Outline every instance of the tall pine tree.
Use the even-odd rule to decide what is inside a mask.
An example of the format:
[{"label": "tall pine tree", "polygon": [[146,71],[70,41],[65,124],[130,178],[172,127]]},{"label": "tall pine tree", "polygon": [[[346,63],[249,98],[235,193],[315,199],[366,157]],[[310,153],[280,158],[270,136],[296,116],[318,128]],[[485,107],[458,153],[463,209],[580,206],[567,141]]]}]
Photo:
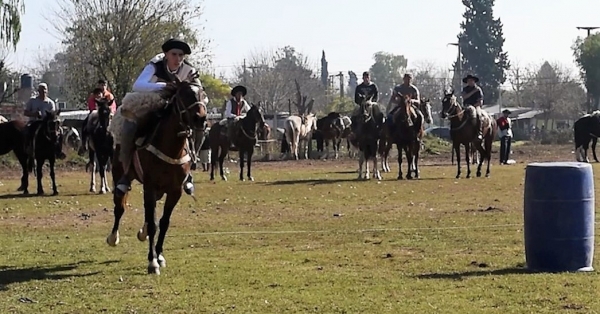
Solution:
[{"label": "tall pine tree", "polygon": [[494,104],[498,98],[500,85],[504,83],[506,79],[506,71],[510,66],[507,53],[503,51],[504,39],[501,20],[493,18],[493,12],[494,0],[461,0],[466,8],[465,12],[463,16],[465,20],[460,24],[461,32],[458,36],[459,43],[462,51],[462,72],[463,76],[470,73],[479,77],[481,86],[484,92],[485,103],[490,104]]}]

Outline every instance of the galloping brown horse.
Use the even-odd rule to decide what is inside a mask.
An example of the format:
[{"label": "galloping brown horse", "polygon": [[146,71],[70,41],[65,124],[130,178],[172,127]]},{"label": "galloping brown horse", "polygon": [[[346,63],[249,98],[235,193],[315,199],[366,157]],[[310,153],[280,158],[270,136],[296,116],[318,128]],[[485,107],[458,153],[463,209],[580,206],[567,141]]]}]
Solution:
[{"label": "galloping brown horse", "polygon": [[210,180],[214,180],[214,172],[218,162],[219,163],[220,175],[223,180],[227,180],[223,170],[223,166],[224,160],[231,148],[231,142],[233,142],[239,153],[239,162],[240,168],[239,179],[244,182],[244,163],[247,162],[247,178],[251,181],[255,181],[251,174],[251,163],[259,133],[268,134],[268,129],[265,129],[265,121],[259,107],[252,104],[251,109],[247,112],[245,117],[236,122],[235,138],[229,139],[225,131],[225,126],[220,123],[213,125],[209,132],[209,144],[211,148],[211,167]]},{"label": "galloping brown horse", "polygon": [[467,166],[467,174],[466,178],[470,178],[471,174],[470,166],[471,146],[473,144],[481,156],[477,169],[477,177],[481,177],[481,168],[484,160],[487,160],[486,178],[490,176],[490,168],[492,143],[497,131],[496,121],[488,116],[486,117],[487,125],[484,129],[483,142],[477,139],[477,128],[473,121],[475,113],[473,107],[464,108],[458,102],[454,95],[454,91],[450,90],[445,92],[442,102],[442,109],[441,116],[450,120],[450,134],[453,144],[453,149],[457,158],[457,173],[456,178],[460,178],[461,173],[460,154],[460,145],[462,144],[465,148],[465,158]]},{"label": "galloping brown horse", "polygon": [[[160,274],[160,267],[165,267],[166,263],[163,253],[163,244],[170,222],[170,217],[182,194],[183,184],[190,170],[191,152],[193,148],[188,146],[188,138],[195,132],[204,132],[206,120],[206,108],[203,102],[204,96],[201,86],[187,81],[170,83],[161,91],[161,97],[168,102],[163,110],[154,131],[146,141],[148,145],[136,151],[129,172],[130,177],[142,182],[145,214],[145,221],[144,226],[138,233],[138,239],[142,241],[149,240],[148,263],[148,274]],[[122,196],[115,192],[114,201],[114,225],[111,233],[107,238],[107,243],[112,246],[116,245],[119,241],[119,224],[125,209],[128,193]],[[117,145],[113,157],[113,182],[117,182],[122,175],[124,170],[119,159],[120,145]],[[164,206],[163,214],[158,227],[155,220],[156,202],[166,194]],[[155,243],[156,228],[160,227],[158,237]]]}]

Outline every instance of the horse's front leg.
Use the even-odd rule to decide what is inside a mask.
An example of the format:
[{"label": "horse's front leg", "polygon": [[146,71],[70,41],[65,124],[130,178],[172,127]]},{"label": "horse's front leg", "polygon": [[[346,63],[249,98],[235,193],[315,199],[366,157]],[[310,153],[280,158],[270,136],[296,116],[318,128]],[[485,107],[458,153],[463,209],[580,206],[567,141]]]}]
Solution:
[{"label": "horse's front leg", "polygon": [[216,165],[217,167],[218,157],[218,149],[215,150],[211,148],[210,169],[210,180],[213,181],[214,179],[214,175]]},{"label": "horse's front leg", "polygon": [[477,168],[476,175],[477,177],[481,177],[482,173],[481,170],[483,163],[483,162],[486,158],[485,152],[482,145],[484,143],[477,145],[475,155],[479,155],[479,157],[477,160]]},{"label": "horse's front leg", "polygon": [[222,180],[227,181],[227,178],[224,173],[224,161],[228,153],[228,151],[225,147],[221,147],[221,152],[219,156],[219,161],[220,175],[222,179]]},{"label": "horse's front leg", "polygon": [[58,195],[59,193],[57,189],[55,173],[55,159],[53,155],[49,160],[50,171],[50,175],[53,193],[54,196]]},{"label": "horse's front leg", "polygon": [[[599,161],[596,154],[596,148],[597,140],[598,140],[595,136],[592,140],[592,144],[591,146],[593,157],[595,162],[599,162]],[[587,152],[586,155],[587,157]]]},{"label": "horse's front leg", "polygon": [[182,193],[181,189],[176,189],[166,194],[167,196],[165,202],[163,211],[163,215],[159,222],[159,232],[156,244],[155,249],[157,256],[157,260],[159,267],[166,267],[166,260],[163,255],[163,248],[164,240],[170,224],[170,218],[174,209],[181,197]]},{"label": "horse's front leg", "polygon": [[254,179],[251,173],[251,167],[254,150],[252,147],[248,152],[247,159],[247,177],[249,181],[254,181]]},{"label": "horse's front leg", "polygon": [[413,168],[415,176],[414,177],[418,179],[420,178],[420,171],[418,166],[420,153],[420,142],[418,142],[415,144],[415,148],[413,162]]},{"label": "horse's front leg", "polygon": [[27,156],[23,153],[19,153],[18,155],[15,151],[15,154],[17,154],[17,157],[22,168],[21,186],[16,190],[18,191],[22,191],[25,195],[29,194],[28,187],[28,174],[29,176],[28,167],[28,163]]},{"label": "horse's front leg", "polygon": [[470,156],[470,151],[471,145],[464,145],[465,147],[465,156],[467,168],[467,173],[466,178],[471,178],[471,172],[470,165],[471,167]]},{"label": "horse's front leg", "polygon": [[245,156],[245,152],[241,147],[237,150],[239,150],[239,168],[240,166],[239,179],[240,181],[244,181],[244,175],[243,177],[244,171]]},{"label": "horse's front leg", "polygon": [[88,169],[91,168],[90,188],[89,192],[91,192],[95,193],[96,191],[96,186],[95,188],[96,182],[95,180],[96,176],[96,169],[97,165],[94,161],[93,163],[94,157],[92,156],[90,156],[91,160],[86,167],[86,170],[90,170]]},{"label": "horse's front leg", "polygon": [[462,145],[458,142],[454,142],[453,145],[454,155],[455,153],[456,158],[457,170],[456,179],[460,178],[461,174],[460,153],[460,145]]},{"label": "horse's front leg", "polygon": [[404,179],[401,165],[402,165],[403,147],[399,144],[397,143],[396,145],[398,153],[398,175],[397,180],[402,180]]},{"label": "horse's front leg", "polygon": [[378,161],[377,154],[375,154],[372,160],[373,160],[373,177],[379,181],[383,180],[380,172],[378,168]]},{"label": "horse's front leg", "polygon": [[359,150],[358,154],[359,160],[358,180],[359,179],[363,179],[363,166],[365,159],[364,153],[363,152]]},{"label": "horse's front leg", "polygon": [[106,156],[102,156],[99,160],[99,165],[100,169],[99,169],[101,181],[101,187],[100,194],[105,194],[110,191],[109,186],[108,188],[107,180],[106,176],[108,159]]},{"label": "horse's front leg", "polygon": [[36,169],[37,189],[37,194],[40,195],[44,195],[44,191],[42,183],[42,178],[43,172],[42,174],[43,169],[44,161],[45,160],[37,158],[39,159],[36,159]]},{"label": "horse's front leg", "polygon": [[151,187],[144,186],[144,210],[145,208],[144,217],[144,221],[147,226],[149,247],[148,256],[148,265],[147,270],[148,274],[160,274],[160,266],[158,262],[158,255],[156,251],[155,242],[155,238],[157,227],[155,215],[156,205],[156,193]]}]

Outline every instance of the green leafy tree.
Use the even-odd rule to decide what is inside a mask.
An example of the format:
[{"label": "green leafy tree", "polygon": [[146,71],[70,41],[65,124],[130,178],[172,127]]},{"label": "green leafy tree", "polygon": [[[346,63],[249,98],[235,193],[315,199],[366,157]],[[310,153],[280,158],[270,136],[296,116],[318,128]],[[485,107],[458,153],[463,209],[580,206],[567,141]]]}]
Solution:
[{"label": "green leafy tree", "polygon": [[0,41],[6,44],[11,44],[15,48],[20,39],[22,27],[20,18],[25,9],[23,0],[0,0],[0,12],[1,16],[0,21]]},{"label": "green leafy tree", "polygon": [[489,104],[497,101],[499,94],[499,88],[506,80],[506,71],[510,66],[507,53],[503,51],[503,45],[505,40],[503,35],[502,24],[499,18],[494,18],[493,13],[494,0],[461,0],[466,9],[463,15],[464,19],[460,26],[462,31],[458,36],[458,40],[462,51],[462,75],[470,73],[477,75],[480,79],[480,83],[485,95],[485,102]]},{"label": "green leafy tree", "polygon": [[[598,110],[600,102],[600,34],[595,34],[584,38],[578,38],[573,47],[574,54],[576,62],[580,70],[580,74],[585,83],[586,88],[593,98],[593,108]],[[592,110],[588,107],[588,111]]]},{"label": "green leafy tree", "polygon": [[403,55],[396,55],[381,51],[374,54],[373,58],[375,63],[370,67],[369,71],[371,75],[371,79],[378,87],[380,94],[380,101],[387,101],[386,97],[389,97],[390,90],[396,85],[402,83],[402,78],[406,69],[408,61]]},{"label": "green leafy tree", "polygon": [[[148,61],[160,52],[161,45],[168,38],[177,37],[185,40],[192,46],[196,60],[209,61],[208,48],[208,41],[202,37],[202,28],[198,29],[193,20],[200,15],[202,10],[191,0],[139,0],[135,1],[125,0],[62,0],[56,12],[57,18],[54,25],[57,31],[64,36],[64,58],[66,62],[65,72],[70,73],[66,78],[64,84],[71,87],[71,98],[79,102],[85,99],[98,78],[106,79],[113,93],[119,99],[129,92],[134,81]],[[203,64],[195,64],[201,70]]]},{"label": "green leafy tree", "polygon": [[231,88],[228,84],[221,80],[209,74],[202,74],[200,79],[210,101],[209,103],[209,107],[214,107],[221,108],[223,101],[227,99],[230,95]]}]

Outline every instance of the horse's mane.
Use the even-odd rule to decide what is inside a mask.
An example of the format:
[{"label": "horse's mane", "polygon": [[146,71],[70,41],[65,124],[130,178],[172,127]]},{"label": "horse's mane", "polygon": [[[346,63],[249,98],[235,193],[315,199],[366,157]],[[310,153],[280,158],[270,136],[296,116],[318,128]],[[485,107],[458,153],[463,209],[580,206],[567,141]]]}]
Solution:
[{"label": "horse's mane", "polygon": [[340,113],[336,112],[331,112],[326,116],[329,118],[339,118],[341,117]]},{"label": "horse's mane", "polygon": [[[176,95],[178,90],[186,86],[195,86],[200,87],[200,85],[195,82],[191,82],[186,80],[186,81],[177,82],[173,83],[167,83],[167,85],[160,91],[160,95],[162,99],[166,100],[170,100],[171,99]],[[204,91],[201,92],[204,94]],[[202,96],[201,99],[203,98]]]},{"label": "horse's mane", "polygon": [[600,117],[600,110],[596,110],[594,111],[589,115],[596,117]]}]

